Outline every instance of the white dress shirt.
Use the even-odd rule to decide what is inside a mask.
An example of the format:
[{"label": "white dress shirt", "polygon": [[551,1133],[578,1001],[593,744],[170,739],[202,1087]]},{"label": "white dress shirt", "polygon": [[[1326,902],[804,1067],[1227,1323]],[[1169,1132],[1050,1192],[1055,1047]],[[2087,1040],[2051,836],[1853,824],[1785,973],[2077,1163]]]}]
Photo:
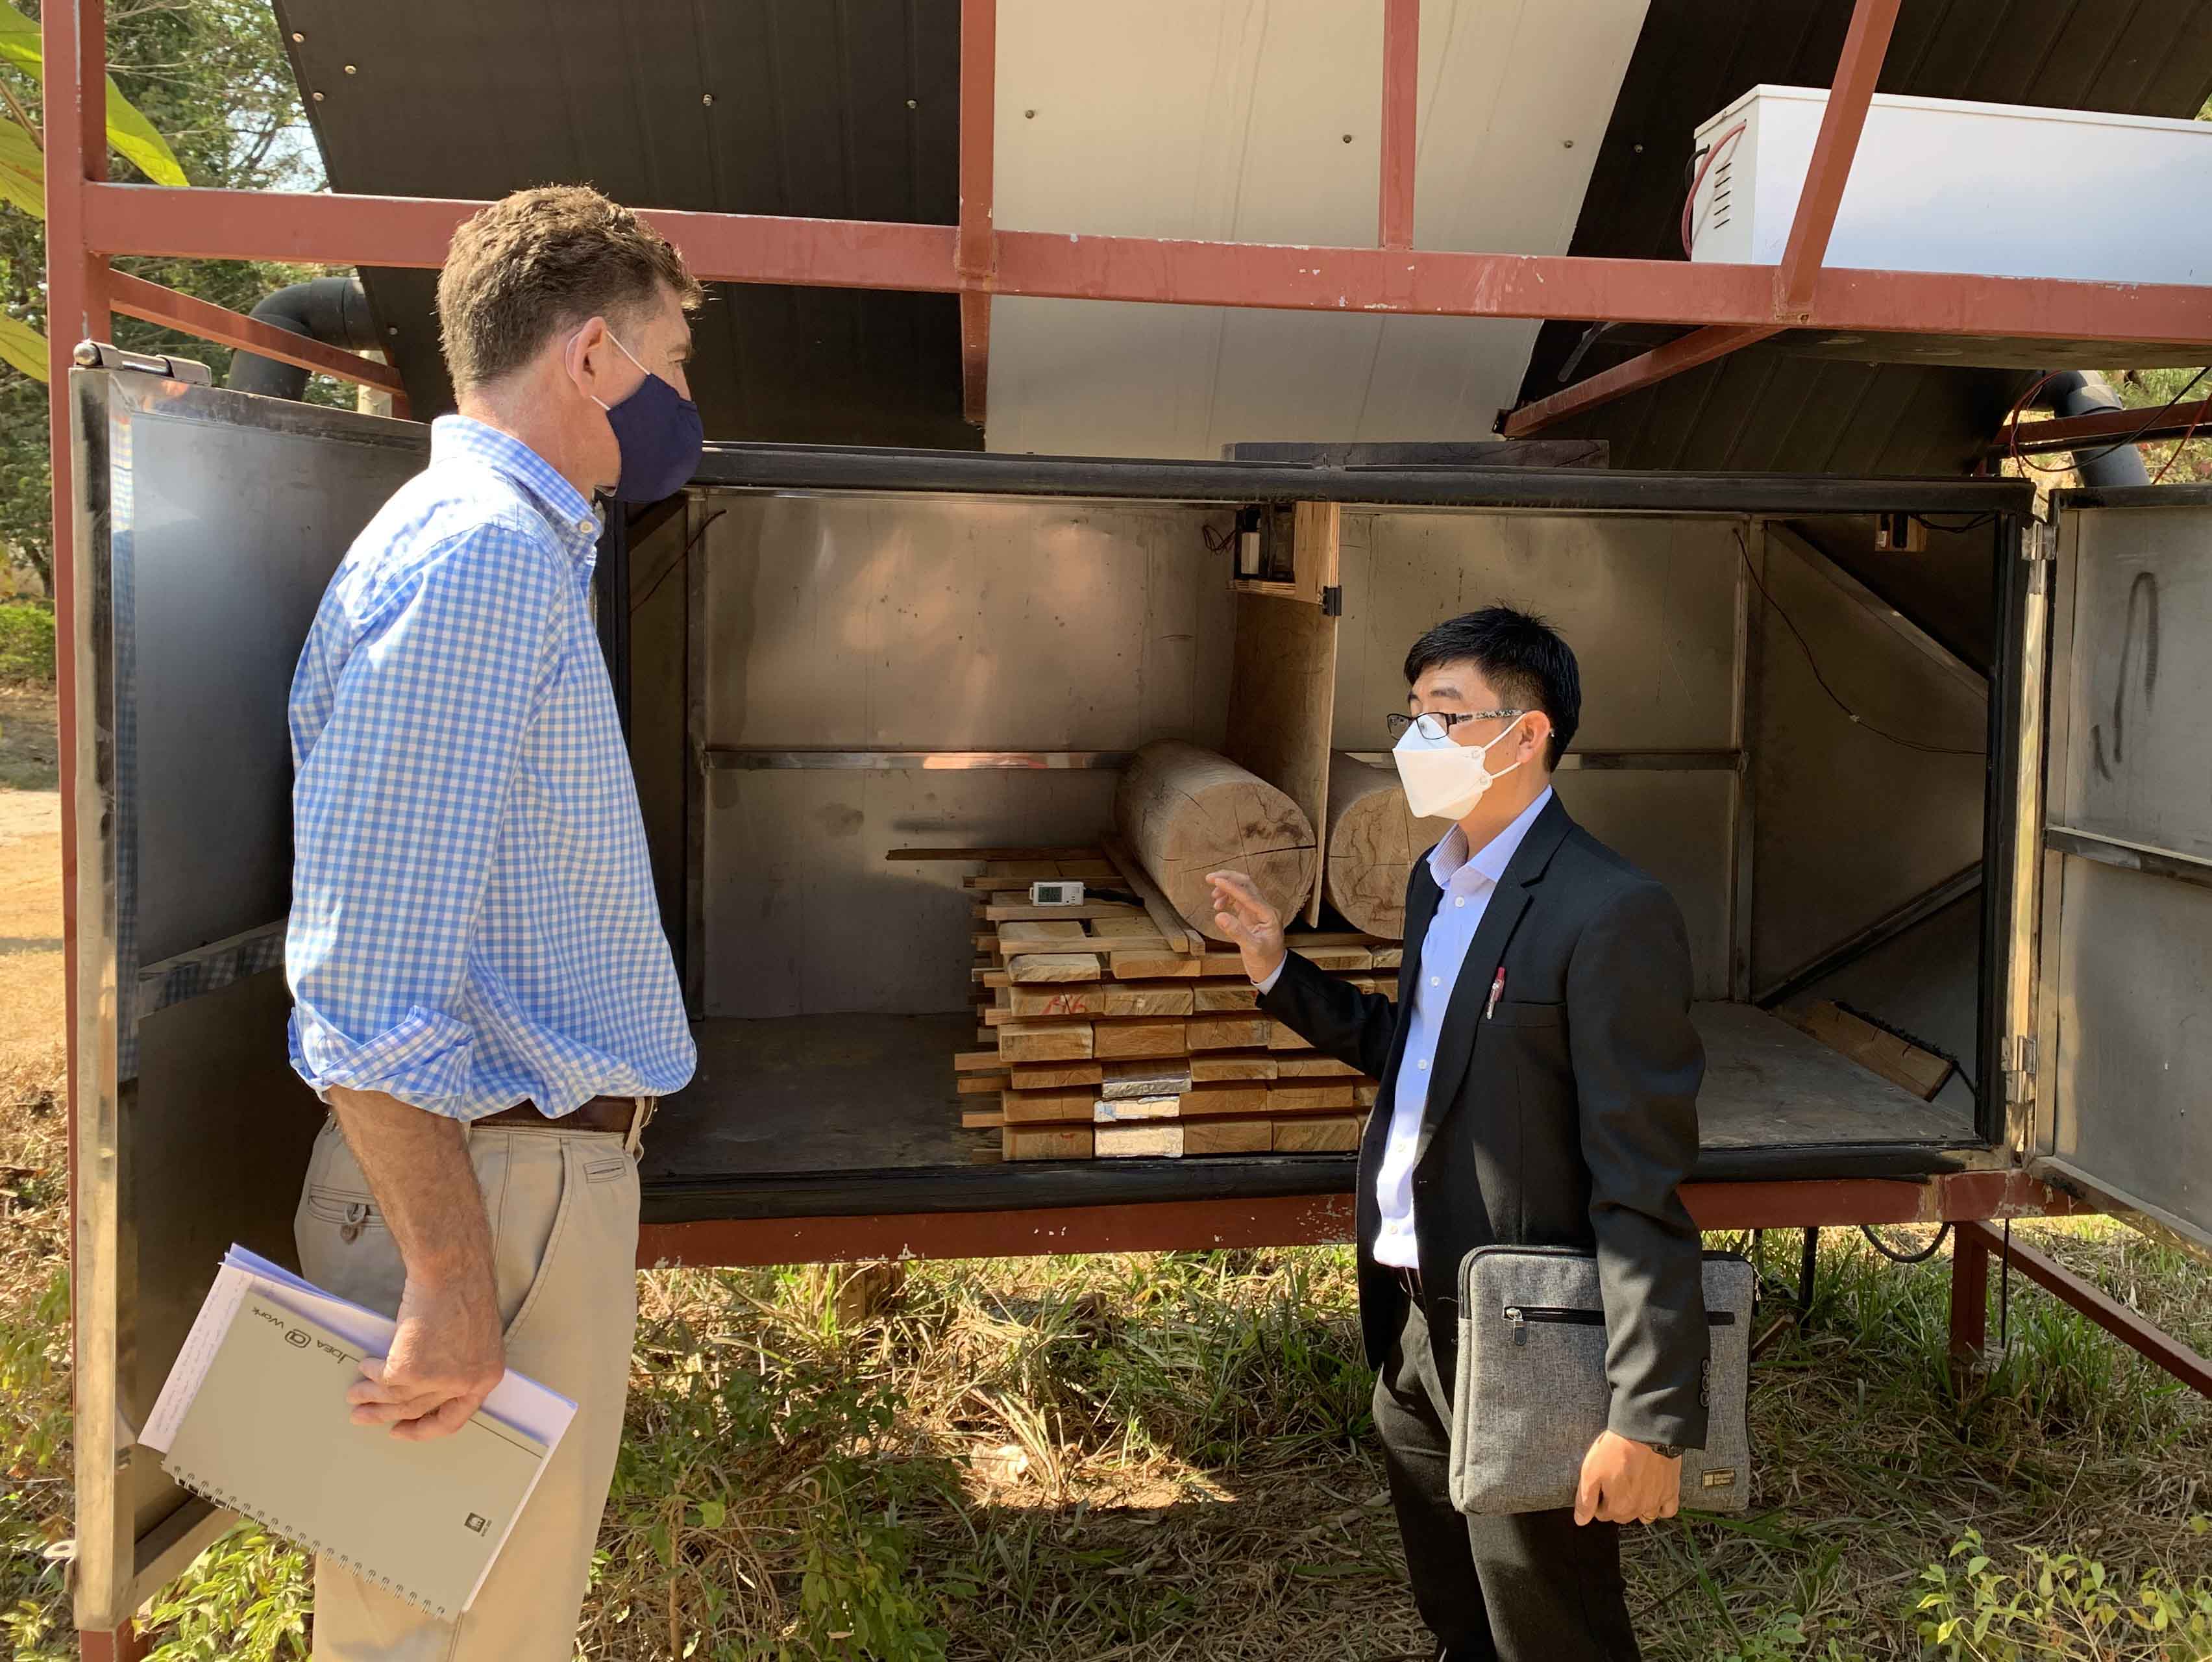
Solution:
[{"label": "white dress shirt", "polygon": [[[1372,1251],[1379,1263],[1417,1269],[1412,1177],[1435,1056],[1447,1010],[1466,955],[1498,882],[1533,824],[1554,794],[1548,787],[1484,848],[1470,855],[1464,831],[1456,825],[1429,855],[1430,868],[1442,894],[1420,947],[1409,1008],[1401,1013],[1407,1028],[1387,1140],[1375,1182],[1382,1222]],[[1280,965],[1259,987],[1262,993],[1272,989],[1283,971]]]}]

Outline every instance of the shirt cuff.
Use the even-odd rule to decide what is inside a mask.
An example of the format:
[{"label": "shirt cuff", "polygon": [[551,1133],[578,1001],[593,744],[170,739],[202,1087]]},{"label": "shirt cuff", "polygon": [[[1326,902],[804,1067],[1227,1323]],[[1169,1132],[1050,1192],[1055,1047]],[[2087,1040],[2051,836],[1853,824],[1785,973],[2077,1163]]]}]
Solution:
[{"label": "shirt cuff", "polygon": [[471,1074],[473,1036],[469,1027],[445,1013],[412,1005],[395,1024],[358,1043],[330,1021],[302,1005],[295,1005],[290,1025],[290,1060],[297,1075],[324,1099],[333,1087],[384,1093],[426,1111],[454,1117]]},{"label": "shirt cuff", "polygon": [[1288,962],[1287,953],[1285,957],[1266,978],[1255,983],[1257,992],[1263,995],[1271,992],[1282,977]]}]

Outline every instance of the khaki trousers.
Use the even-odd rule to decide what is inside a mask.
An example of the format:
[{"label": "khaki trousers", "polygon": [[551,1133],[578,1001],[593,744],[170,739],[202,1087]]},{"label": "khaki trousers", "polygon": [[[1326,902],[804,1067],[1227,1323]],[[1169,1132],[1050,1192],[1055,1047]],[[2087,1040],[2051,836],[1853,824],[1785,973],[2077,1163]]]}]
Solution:
[{"label": "khaki trousers", "polygon": [[[636,1163],[620,1136],[548,1127],[474,1132],[468,1145],[492,1231],[498,1305],[505,1327],[507,1365],[577,1402],[578,1411],[475,1601],[456,1622],[442,1622],[319,1559],[315,1574],[313,1657],[330,1662],[568,1662],[621,1435],[635,1318],[639,1188]],[[317,1141],[295,1223],[304,1275],[332,1293],[388,1315],[396,1313],[405,1276],[399,1256],[357,1161],[332,1120]]]}]

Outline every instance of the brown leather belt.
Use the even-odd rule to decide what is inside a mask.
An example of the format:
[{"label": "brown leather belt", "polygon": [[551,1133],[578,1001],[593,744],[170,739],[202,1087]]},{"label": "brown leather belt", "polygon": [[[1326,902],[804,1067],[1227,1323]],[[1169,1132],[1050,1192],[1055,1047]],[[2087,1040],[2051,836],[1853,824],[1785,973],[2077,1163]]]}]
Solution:
[{"label": "brown leather belt", "polygon": [[[511,1108],[472,1122],[472,1128],[479,1129],[520,1127],[602,1132],[625,1136],[630,1134],[639,1100],[633,1097],[601,1095],[588,1099],[572,1112],[558,1117],[545,1117],[528,1099]],[[648,1121],[653,1108],[648,1099],[646,1113]]]}]

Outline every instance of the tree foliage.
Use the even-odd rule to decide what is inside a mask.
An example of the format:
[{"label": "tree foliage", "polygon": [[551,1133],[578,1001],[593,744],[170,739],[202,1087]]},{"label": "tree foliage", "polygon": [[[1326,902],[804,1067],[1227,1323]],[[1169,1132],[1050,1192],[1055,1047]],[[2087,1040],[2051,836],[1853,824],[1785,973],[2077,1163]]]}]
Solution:
[{"label": "tree foliage", "polygon": [[[323,174],[267,0],[109,0],[108,49],[113,84],[174,155],[185,178],[194,186],[303,190],[321,188]],[[0,355],[0,552],[52,583],[46,388]],[[0,189],[0,329],[46,330],[44,225],[5,189]],[[118,268],[242,312],[270,291],[313,272],[275,263],[128,259]],[[120,316],[112,326],[117,344],[141,351],[179,353],[209,363],[220,381],[228,371],[229,350]],[[37,74],[0,46],[0,83],[36,125],[43,119],[43,100]],[[113,178],[160,183],[140,162],[155,154],[142,142],[110,154]],[[351,390],[317,377],[309,384],[311,399],[349,403]],[[38,0],[17,0],[23,15],[36,20]],[[0,146],[0,176],[7,173],[11,152]],[[14,125],[0,100],[0,131]]]}]

